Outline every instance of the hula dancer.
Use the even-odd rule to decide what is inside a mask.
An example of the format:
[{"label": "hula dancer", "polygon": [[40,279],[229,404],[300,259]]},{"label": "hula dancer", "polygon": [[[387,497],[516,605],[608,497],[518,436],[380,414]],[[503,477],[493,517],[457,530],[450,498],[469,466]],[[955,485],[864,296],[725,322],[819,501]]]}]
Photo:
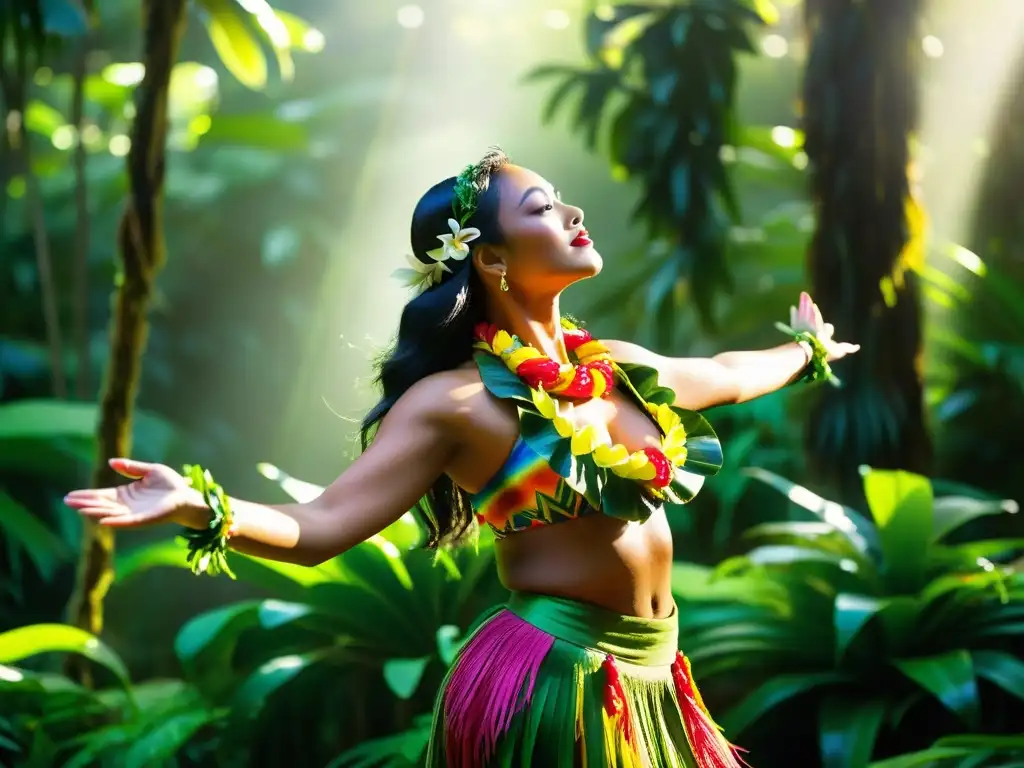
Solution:
[{"label": "hula dancer", "polygon": [[427,765],[439,767],[533,766],[734,768],[744,762],[705,709],[677,640],[677,615],[669,584],[673,545],[663,505],[689,501],[723,463],[719,440],[699,410],[763,396],[799,379],[833,379],[828,363],[858,349],[836,341],[806,293],[782,329],[792,340],[769,350],[724,353],[709,359],[671,359],[623,341],[598,341],[559,314],[559,295],[571,283],[599,274],[602,262],[587,233],[582,210],[564,202],[546,180],[494,151],[459,175],[431,187],[412,214],[410,266],[399,272],[417,291],[402,313],[397,343],[378,371],[383,397],[362,422],[364,453],[314,502],[269,506],[228,497],[206,470],[188,466],[184,476],[168,467],[117,458],[112,466],[136,482],[117,488],[73,491],[66,502],[86,516],[118,529],[172,521],[190,528],[189,556],[196,572],[227,572],[225,549],[314,566],[369,538],[413,508],[426,529],[428,547],[457,545],[487,525],[495,531],[498,571],[512,598],[486,618],[462,648],[439,692]]}]

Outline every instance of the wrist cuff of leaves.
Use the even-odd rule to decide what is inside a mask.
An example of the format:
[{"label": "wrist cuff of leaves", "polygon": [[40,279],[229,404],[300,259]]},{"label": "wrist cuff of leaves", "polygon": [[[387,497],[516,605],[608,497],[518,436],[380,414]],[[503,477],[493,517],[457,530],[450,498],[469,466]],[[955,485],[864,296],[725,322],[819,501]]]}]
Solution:
[{"label": "wrist cuff of leaves", "polygon": [[797,376],[797,381],[827,381],[834,386],[841,386],[841,380],[835,376],[828,361],[828,351],[814,333],[805,330],[797,331],[783,323],[776,323],[776,328],[798,343],[803,342],[809,345],[811,349],[811,358],[801,373]]},{"label": "wrist cuff of leaves", "polygon": [[197,465],[186,465],[183,470],[183,474],[188,484],[202,494],[204,502],[211,512],[211,516],[208,526],[202,529],[185,528],[183,534],[187,540],[188,548],[187,560],[193,573],[197,575],[206,574],[213,575],[226,574],[234,580],[235,576],[227,563],[228,540],[233,520],[229,499],[220,485],[215,482],[210,472]]}]

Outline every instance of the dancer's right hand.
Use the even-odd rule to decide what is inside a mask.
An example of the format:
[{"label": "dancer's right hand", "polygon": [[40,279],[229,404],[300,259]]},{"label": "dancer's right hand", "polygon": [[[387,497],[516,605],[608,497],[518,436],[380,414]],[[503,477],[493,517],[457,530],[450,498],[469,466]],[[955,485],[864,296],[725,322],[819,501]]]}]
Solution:
[{"label": "dancer's right hand", "polygon": [[179,473],[166,465],[140,462],[124,458],[110,459],[110,466],[120,474],[133,479],[131,483],[116,487],[73,490],[64,499],[66,505],[105,526],[120,528],[139,527],[168,522],[199,528],[206,526],[202,511],[202,500]]}]

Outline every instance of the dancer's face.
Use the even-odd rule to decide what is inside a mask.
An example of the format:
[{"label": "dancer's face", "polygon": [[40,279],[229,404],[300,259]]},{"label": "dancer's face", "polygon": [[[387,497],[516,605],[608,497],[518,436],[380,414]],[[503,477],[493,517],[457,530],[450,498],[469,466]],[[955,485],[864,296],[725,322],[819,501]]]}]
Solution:
[{"label": "dancer's face", "polygon": [[602,259],[586,236],[581,209],[562,202],[557,192],[547,180],[532,171],[515,165],[506,165],[492,182],[498,184],[499,202],[498,221],[505,241],[499,246],[488,246],[478,249],[476,257],[478,269],[492,277],[505,273],[507,282],[515,290],[527,293],[556,293],[576,281],[596,275],[602,269]]}]

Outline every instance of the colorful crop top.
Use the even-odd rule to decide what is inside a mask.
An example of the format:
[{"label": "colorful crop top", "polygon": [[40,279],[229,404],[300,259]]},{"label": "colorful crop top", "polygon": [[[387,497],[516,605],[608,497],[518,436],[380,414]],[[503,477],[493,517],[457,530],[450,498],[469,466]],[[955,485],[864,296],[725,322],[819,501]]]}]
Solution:
[{"label": "colorful crop top", "polygon": [[562,477],[553,470],[548,461],[539,455],[520,437],[516,441],[507,460],[481,491],[471,496],[471,503],[479,524],[489,524],[498,538],[526,529],[573,519],[595,511],[578,492],[569,486]]},{"label": "colorful crop top", "polygon": [[[481,351],[474,355],[485,388],[494,397],[516,403],[521,431],[505,463],[480,491],[469,498],[479,524],[488,524],[499,538],[524,530],[599,513],[627,521],[644,521],[665,503],[684,504],[697,494],[706,476],[715,474],[722,465],[722,448],[711,426],[700,414],[674,406],[675,393],[659,384],[656,370],[642,365],[613,363],[607,355],[588,365],[608,367],[615,388],[630,396],[651,418],[661,433],[661,444],[630,452],[625,446],[597,440],[592,427],[575,428],[540,384],[527,384],[526,379],[536,372],[538,355],[525,347],[513,336],[481,332]],[[591,373],[582,364],[574,370],[581,380]],[[586,351],[587,343],[575,344],[577,351]]]}]

